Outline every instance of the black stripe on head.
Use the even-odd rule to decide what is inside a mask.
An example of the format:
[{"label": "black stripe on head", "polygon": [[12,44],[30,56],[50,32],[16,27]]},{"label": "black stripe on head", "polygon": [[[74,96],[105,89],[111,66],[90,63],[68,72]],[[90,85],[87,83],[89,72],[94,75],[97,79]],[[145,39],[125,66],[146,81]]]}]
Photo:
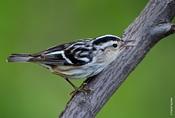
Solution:
[{"label": "black stripe on head", "polygon": [[105,43],[109,41],[118,41],[122,40],[118,37],[113,35],[105,35],[103,36],[97,37],[93,42],[93,44],[98,45]]}]

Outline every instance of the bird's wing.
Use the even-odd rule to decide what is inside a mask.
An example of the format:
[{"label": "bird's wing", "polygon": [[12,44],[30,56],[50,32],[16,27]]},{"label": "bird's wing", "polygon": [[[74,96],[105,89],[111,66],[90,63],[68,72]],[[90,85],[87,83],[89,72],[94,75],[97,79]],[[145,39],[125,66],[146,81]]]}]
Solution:
[{"label": "bird's wing", "polygon": [[79,41],[75,43],[75,42],[59,45],[48,49],[39,53],[33,54],[32,56],[34,57],[29,61],[36,62],[48,65],[62,65],[69,66],[67,65],[80,66],[89,63],[92,59],[92,46],[90,46],[90,42],[89,40],[87,41]]},{"label": "bird's wing", "polygon": [[79,65],[84,65],[92,61],[93,57],[93,48],[90,41],[86,40],[88,41],[78,42],[70,46],[64,50],[64,54],[67,59],[72,63],[70,64],[81,66]]},{"label": "bird's wing", "polygon": [[52,47],[40,52],[32,54],[32,57],[34,57],[29,60],[30,62],[34,62],[48,65],[65,65],[69,64],[65,59],[63,56],[64,56],[63,53],[65,49],[74,43],[75,42],[70,42],[72,43],[68,43],[59,45]]}]

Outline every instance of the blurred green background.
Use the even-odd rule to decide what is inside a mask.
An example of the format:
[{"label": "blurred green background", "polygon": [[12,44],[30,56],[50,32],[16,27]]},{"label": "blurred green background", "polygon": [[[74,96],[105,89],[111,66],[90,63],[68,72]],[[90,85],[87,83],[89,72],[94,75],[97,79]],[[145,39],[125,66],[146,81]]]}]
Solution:
[{"label": "blurred green background", "polygon": [[[51,46],[83,38],[91,37],[95,37],[106,34],[115,34],[121,36],[124,30],[136,17],[144,7],[148,0],[68,0],[5,0],[1,0],[0,7],[0,87],[0,118],[56,118],[64,108],[66,103],[70,98],[69,94],[73,89],[60,77],[52,74],[46,70],[35,64],[7,63],[5,62],[6,58],[10,53],[25,52],[38,52]],[[157,44],[149,53],[114,95],[99,113],[96,118],[164,118],[175,117],[175,115],[170,117],[170,99],[172,96],[175,104],[175,52],[175,35],[171,35]],[[74,82],[78,85],[83,81],[81,80],[75,80]],[[175,105],[173,111],[175,114]]]}]

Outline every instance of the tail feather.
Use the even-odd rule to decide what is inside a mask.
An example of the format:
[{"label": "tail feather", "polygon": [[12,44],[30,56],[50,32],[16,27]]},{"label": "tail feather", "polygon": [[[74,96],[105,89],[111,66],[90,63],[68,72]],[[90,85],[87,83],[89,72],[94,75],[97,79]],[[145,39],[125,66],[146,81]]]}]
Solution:
[{"label": "tail feather", "polygon": [[11,54],[7,59],[8,62],[27,62],[33,57],[29,54]]}]

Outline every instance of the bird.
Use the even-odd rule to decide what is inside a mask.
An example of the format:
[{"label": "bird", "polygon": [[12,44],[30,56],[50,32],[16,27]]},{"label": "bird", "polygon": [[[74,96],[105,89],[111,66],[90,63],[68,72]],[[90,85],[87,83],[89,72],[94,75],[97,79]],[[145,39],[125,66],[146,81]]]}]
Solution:
[{"label": "bird", "polygon": [[47,49],[43,51],[31,54],[22,53],[18,54],[11,54],[7,59],[8,62],[29,62],[38,64],[48,69],[53,73],[58,75],[64,78],[75,90],[76,91],[84,91],[82,88],[78,88],[69,80],[93,77],[103,71],[110,63],[114,61],[123,48],[131,47],[132,45],[127,44],[132,41],[125,41],[120,38],[120,37],[113,35],[107,34],[109,35],[105,35],[94,38],[90,38],[78,40],[73,42],[57,45],[53,47]]}]

